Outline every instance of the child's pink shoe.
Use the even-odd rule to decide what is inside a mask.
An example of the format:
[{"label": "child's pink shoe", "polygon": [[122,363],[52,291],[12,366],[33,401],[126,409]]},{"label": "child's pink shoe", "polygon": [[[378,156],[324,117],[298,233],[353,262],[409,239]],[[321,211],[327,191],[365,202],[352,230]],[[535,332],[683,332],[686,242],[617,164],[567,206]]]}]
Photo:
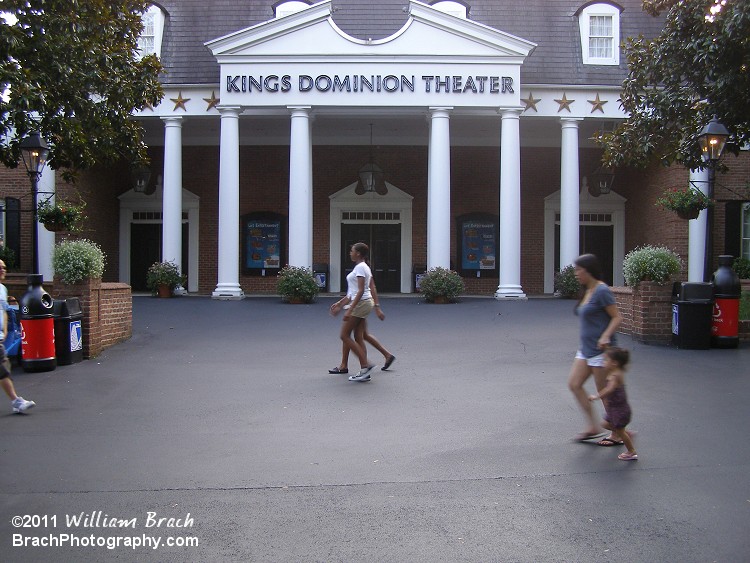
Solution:
[{"label": "child's pink shoe", "polygon": [[638,455],[634,453],[632,454],[627,452],[624,452],[618,455],[618,460],[629,461],[637,461],[638,459]]}]

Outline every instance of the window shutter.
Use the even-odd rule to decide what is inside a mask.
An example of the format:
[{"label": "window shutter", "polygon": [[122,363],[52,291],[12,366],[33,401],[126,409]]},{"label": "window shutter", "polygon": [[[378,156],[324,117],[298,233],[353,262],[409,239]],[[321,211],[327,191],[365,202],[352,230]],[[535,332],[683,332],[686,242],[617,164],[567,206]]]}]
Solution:
[{"label": "window shutter", "polygon": [[725,240],[724,249],[725,253],[737,257],[741,256],[742,218],[742,206],[744,202],[740,201],[731,201],[726,203],[725,212]]}]

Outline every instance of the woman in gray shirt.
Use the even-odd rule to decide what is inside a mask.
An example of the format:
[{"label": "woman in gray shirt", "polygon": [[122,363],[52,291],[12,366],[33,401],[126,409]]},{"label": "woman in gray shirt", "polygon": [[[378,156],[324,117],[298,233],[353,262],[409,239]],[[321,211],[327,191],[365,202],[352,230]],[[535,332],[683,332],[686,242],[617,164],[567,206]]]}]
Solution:
[{"label": "woman in gray shirt", "polygon": [[[601,391],[606,385],[606,375],[604,367],[604,351],[610,346],[615,344],[615,332],[622,321],[616,305],[616,300],[609,287],[602,280],[601,268],[597,257],[591,254],[585,254],[575,259],[575,276],[585,291],[576,308],[576,313],[580,320],[580,344],[571,368],[568,385],[582,409],[588,421],[588,428],[574,437],[578,441],[586,441],[600,436],[602,432],[594,413],[586,391],[583,387],[588,378],[593,375],[597,390]],[[613,445],[617,444],[610,438],[599,441],[600,445]]]}]

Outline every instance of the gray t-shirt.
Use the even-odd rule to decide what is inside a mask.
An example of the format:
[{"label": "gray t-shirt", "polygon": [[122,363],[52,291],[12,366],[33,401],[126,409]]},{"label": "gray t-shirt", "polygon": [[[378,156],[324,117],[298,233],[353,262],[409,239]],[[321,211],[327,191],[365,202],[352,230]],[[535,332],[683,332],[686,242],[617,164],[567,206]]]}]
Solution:
[{"label": "gray t-shirt", "polygon": [[[580,350],[587,359],[603,353],[598,347],[598,340],[609,324],[611,318],[605,309],[609,306],[615,304],[616,300],[609,287],[603,283],[596,286],[588,302],[577,307],[576,313],[580,320]],[[614,333],[611,339],[611,346],[616,344]]]}]

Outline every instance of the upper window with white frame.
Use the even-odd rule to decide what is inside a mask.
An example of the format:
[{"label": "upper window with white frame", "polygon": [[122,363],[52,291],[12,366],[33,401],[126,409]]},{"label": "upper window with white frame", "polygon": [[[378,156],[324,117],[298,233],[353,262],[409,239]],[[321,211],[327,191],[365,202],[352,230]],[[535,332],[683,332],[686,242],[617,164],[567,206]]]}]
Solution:
[{"label": "upper window with white frame", "polygon": [[138,50],[141,57],[152,54],[160,58],[163,32],[165,19],[164,12],[157,6],[152,5],[142,14],[143,29],[138,39]]},{"label": "upper window with white frame", "polygon": [[439,1],[431,3],[431,7],[448,14],[463,19],[467,19],[468,11],[467,6],[459,2],[447,0],[439,0]]},{"label": "upper window with white frame", "polygon": [[299,12],[310,7],[310,5],[306,2],[294,0],[284,1],[278,3],[274,8],[275,17],[279,18]]},{"label": "upper window with white frame", "polygon": [[620,17],[621,8],[616,5],[608,3],[592,3],[583,7],[578,13],[583,63],[587,65],[620,65]]}]

